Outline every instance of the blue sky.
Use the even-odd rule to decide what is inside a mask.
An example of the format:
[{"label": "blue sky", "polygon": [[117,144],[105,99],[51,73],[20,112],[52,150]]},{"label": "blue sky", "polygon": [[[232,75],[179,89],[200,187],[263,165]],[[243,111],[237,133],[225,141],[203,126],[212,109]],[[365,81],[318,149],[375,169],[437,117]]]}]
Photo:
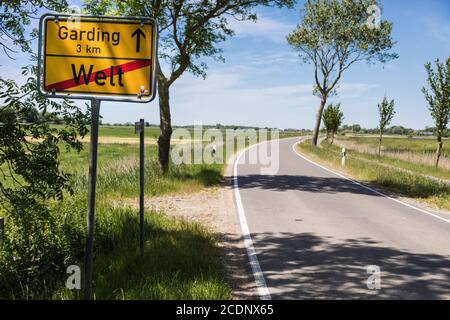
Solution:
[{"label": "blue sky", "polygon": [[[287,128],[312,128],[319,99],[312,95],[313,75],[311,66],[301,64],[299,59],[286,43],[285,37],[298,23],[303,0],[293,9],[260,9],[258,22],[232,22],[237,35],[221,45],[224,51],[225,63],[208,60],[209,68],[206,80],[185,73],[171,88],[171,100],[172,120],[174,125],[188,125],[198,121],[208,125],[218,123]],[[354,66],[344,75],[334,101],[342,102],[346,125],[357,123],[365,127],[377,127],[377,104],[385,94],[396,101],[397,113],[392,125],[420,128],[433,125],[421,89],[426,82],[425,63],[439,58],[444,59],[450,55],[450,1],[446,0],[382,0],[383,10],[382,17],[394,23],[393,38],[397,43],[394,50],[401,58],[384,65],[367,65],[363,63]],[[148,104],[132,104],[113,102],[103,102],[101,112],[104,122],[133,122],[141,118],[152,123],[159,123],[158,99]],[[18,66],[25,64],[26,57],[20,57],[15,61],[9,61],[1,54],[0,72],[4,78],[18,78]]]}]

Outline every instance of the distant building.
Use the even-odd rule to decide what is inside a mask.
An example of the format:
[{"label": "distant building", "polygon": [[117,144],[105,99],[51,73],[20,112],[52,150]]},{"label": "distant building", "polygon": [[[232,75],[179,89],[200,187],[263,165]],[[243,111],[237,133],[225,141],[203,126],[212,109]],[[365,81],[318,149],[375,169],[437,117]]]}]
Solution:
[{"label": "distant building", "polygon": [[420,131],[416,134],[419,136],[433,136],[434,133],[432,132],[426,131],[422,132]]}]

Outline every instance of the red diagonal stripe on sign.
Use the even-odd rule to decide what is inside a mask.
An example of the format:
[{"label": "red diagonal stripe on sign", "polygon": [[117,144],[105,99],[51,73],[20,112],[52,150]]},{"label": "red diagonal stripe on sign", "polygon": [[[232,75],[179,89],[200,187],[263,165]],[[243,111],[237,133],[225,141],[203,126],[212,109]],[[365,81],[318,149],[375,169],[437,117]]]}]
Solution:
[{"label": "red diagonal stripe on sign", "polygon": [[[119,69],[121,69],[123,73],[129,72],[135,70],[146,67],[150,65],[150,60],[135,60],[130,62],[129,62],[113,67],[113,71],[111,74],[111,68],[109,67],[92,73],[89,79],[89,83],[95,81],[95,75],[100,72],[104,72],[106,75],[106,79],[119,73]],[[77,84],[73,78],[55,83],[46,86],[45,89],[48,90],[64,90],[75,87],[81,85],[86,84],[83,76],[80,75],[80,80]],[[86,74],[89,68],[85,68]]]}]

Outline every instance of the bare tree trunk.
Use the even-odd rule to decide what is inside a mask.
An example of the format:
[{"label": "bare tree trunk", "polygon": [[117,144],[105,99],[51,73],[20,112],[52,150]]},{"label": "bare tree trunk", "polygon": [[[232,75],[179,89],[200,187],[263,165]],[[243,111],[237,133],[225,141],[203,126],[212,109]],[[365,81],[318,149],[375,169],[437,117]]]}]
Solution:
[{"label": "bare tree trunk", "polygon": [[164,174],[167,174],[169,167],[170,141],[172,133],[171,119],[169,97],[169,87],[166,80],[159,76],[158,83],[159,104],[160,110],[160,135],[158,139],[158,157],[161,168]]},{"label": "bare tree trunk", "polygon": [[439,165],[439,161],[442,153],[442,149],[443,145],[442,138],[441,136],[438,136],[437,141],[438,139],[438,146],[436,154],[435,168],[436,167],[437,169]]},{"label": "bare tree trunk", "polygon": [[326,104],[327,98],[326,96],[323,96],[318,110],[316,116],[316,122],[313,135],[312,144],[313,146],[317,146],[318,144],[318,139],[320,128],[323,111]]},{"label": "bare tree trunk", "polygon": [[383,134],[384,133],[380,132],[379,145],[378,152],[378,156],[382,155],[381,154],[382,140]]},{"label": "bare tree trunk", "polygon": [[334,132],[331,132],[331,140],[330,144],[333,145],[334,141]]}]

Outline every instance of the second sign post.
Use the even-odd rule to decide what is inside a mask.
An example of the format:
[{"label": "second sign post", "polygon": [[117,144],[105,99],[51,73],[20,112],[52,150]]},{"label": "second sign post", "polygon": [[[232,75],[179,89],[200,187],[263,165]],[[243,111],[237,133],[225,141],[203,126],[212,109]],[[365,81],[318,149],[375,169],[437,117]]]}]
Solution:
[{"label": "second sign post", "polygon": [[140,154],[139,158],[140,158],[139,162],[140,170],[139,176],[140,186],[139,205],[140,225],[140,252],[142,258],[144,254],[144,187],[145,189],[144,181],[145,165],[144,167],[145,155],[145,146],[144,142],[145,132],[144,133],[145,128],[145,124],[144,119],[140,119],[140,121],[135,123],[135,133],[139,133],[140,147]]}]

